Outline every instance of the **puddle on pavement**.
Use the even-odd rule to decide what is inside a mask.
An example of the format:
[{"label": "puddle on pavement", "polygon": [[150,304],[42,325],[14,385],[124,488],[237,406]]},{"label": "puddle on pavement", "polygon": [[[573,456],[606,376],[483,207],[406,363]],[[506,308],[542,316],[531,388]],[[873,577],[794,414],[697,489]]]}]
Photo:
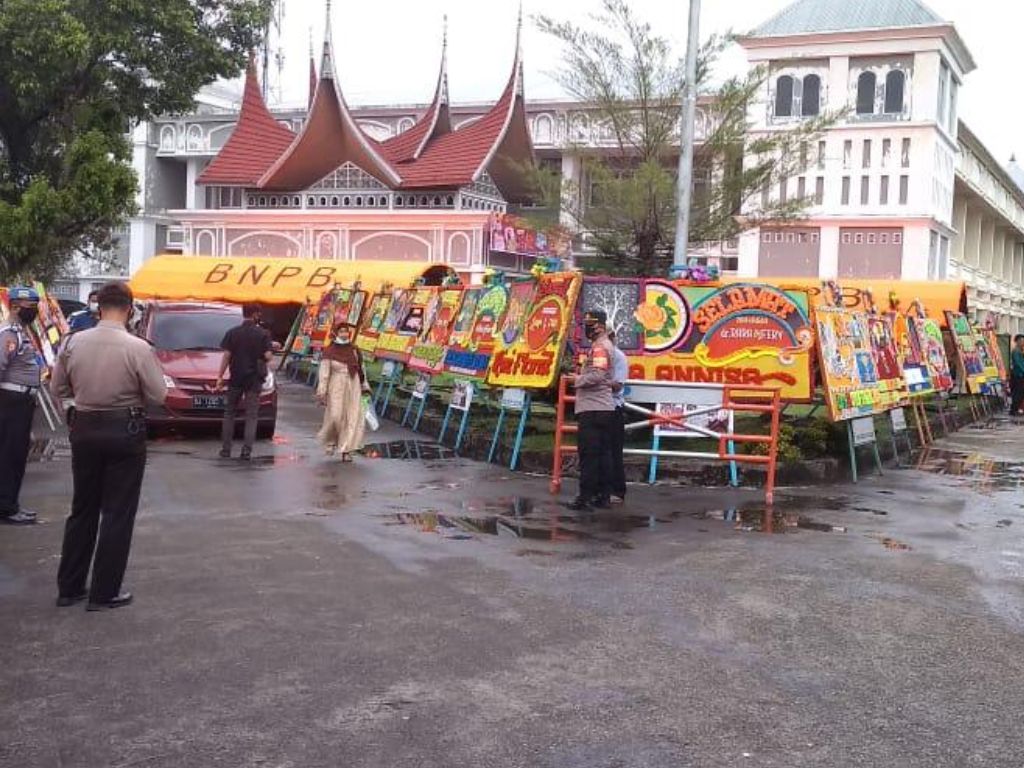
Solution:
[{"label": "puddle on pavement", "polygon": [[[481,537],[494,537],[559,543],[566,542],[605,542],[615,549],[632,549],[632,544],[624,539],[632,532],[643,530],[658,530],[683,517],[720,521],[740,531],[786,533],[800,529],[827,532],[845,532],[845,528],[817,521],[792,511],[781,512],[779,508],[754,507],[702,512],[675,511],[652,514],[634,514],[622,509],[573,512],[553,502],[538,502],[526,497],[514,497],[502,500],[463,501],[459,511],[449,513],[436,510],[394,513],[384,516],[384,525],[406,526],[451,540],[469,540]],[[801,502],[821,508],[820,500],[793,500],[797,507]],[[537,554],[538,550],[521,550],[522,553]]]},{"label": "puddle on pavement", "polygon": [[372,444],[365,446],[362,452],[367,458],[376,459],[422,460],[434,460],[455,458],[454,451],[435,442],[420,440],[406,440]]},{"label": "puddle on pavement", "polygon": [[987,493],[1016,490],[1024,488],[1024,463],[997,461],[978,453],[974,454],[935,448],[926,448],[917,455],[914,466],[917,470],[928,473],[956,478],[964,485],[980,493]]}]

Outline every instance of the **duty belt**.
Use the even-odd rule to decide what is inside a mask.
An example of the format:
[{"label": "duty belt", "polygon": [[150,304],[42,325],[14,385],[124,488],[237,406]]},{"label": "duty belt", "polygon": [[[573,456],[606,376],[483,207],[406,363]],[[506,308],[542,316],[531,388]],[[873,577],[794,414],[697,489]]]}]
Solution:
[{"label": "duty belt", "polygon": [[29,386],[6,382],[0,382],[0,390],[4,390],[24,394],[33,394],[40,388],[37,386]]}]

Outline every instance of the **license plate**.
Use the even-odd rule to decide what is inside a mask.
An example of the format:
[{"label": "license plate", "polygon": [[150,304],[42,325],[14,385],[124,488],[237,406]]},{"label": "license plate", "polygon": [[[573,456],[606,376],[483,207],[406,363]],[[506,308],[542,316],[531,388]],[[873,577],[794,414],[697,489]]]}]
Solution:
[{"label": "license plate", "polygon": [[193,397],[193,407],[196,409],[223,409],[225,406],[225,397],[218,395],[197,395]]}]

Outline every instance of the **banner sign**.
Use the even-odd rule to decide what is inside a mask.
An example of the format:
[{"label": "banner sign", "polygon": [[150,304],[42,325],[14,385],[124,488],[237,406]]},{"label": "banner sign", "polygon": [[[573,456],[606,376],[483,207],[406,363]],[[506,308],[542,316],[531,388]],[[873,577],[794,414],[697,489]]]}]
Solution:
[{"label": "banner sign", "polygon": [[511,214],[492,213],[489,219],[490,251],[530,255],[543,255],[561,257],[568,255],[570,248],[570,239],[561,231],[541,231],[530,226],[523,220]]},{"label": "banner sign", "polygon": [[472,402],[474,391],[474,386],[472,382],[459,380],[454,382],[451,395],[450,404],[451,408],[462,411],[468,411]]},{"label": "banner sign", "polygon": [[[702,406],[690,404],[680,404],[658,403],[655,408],[656,414],[682,419],[687,426],[699,427],[703,429],[723,434],[731,431],[730,419],[731,411],[727,410],[720,410],[716,412],[707,412],[688,418],[684,418],[688,414],[702,409]],[[704,432],[689,429],[673,424],[659,424],[654,427],[654,435],[660,437],[681,437],[704,438],[709,436]]]},{"label": "banner sign", "polygon": [[502,324],[509,302],[509,289],[506,285],[496,284],[476,289],[468,289],[463,299],[463,304],[451,333],[443,365],[444,372],[481,380],[487,376],[495,346],[495,334]]},{"label": "banner sign", "polygon": [[870,317],[862,312],[833,307],[817,307],[815,311],[819,357],[830,415],[835,422],[886,411],[906,401],[906,391],[902,369],[898,362],[891,325],[884,317]]},{"label": "banner sign", "polygon": [[365,353],[372,355],[375,351],[379,337],[389,313],[391,296],[387,294],[377,294],[372,299],[356,337],[356,346]]},{"label": "banner sign", "polygon": [[852,420],[852,430],[854,446],[858,447],[871,444],[876,442],[876,433],[873,417],[860,417]]},{"label": "banner sign", "polygon": [[[958,374],[968,393],[973,394],[984,394],[988,381],[985,371],[985,362],[979,352],[979,341],[970,322],[964,314],[946,311],[947,326],[950,330],[957,355]],[[982,342],[982,349],[986,345]]]},{"label": "banner sign", "polygon": [[553,385],[558,376],[562,354],[567,341],[572,309],[576,302],[582,280],[578,272],[543,274],[529,289],[520,287],[520,283],[512,284],[509,305],[487,380],[492,386],[539,388],[547,388]]},{"label": "banner sign", "polygon": [[[726,285],[699,286],[661,280],[631,281],[585,281],[577,319],[590,308],[606,312],[619,344],[630,360],[629,378],[694,383],[739,384],[779,388],[784,400],[807,402],[812,396],[811,359],[815,339],[809,317],[809,301],[807,291],[784,290],[762,283],[738,283]],[[586,347],[579,325],[575,338],[580,345]]]},{"label": "banner sign", "polygon": [[408,365],[409,369],[437,375],[443,371],[443,363],[449,337],[457,315],[464,293],[463,288],[444,288],[434,292],[427,306],[424,321],[424,329],[411,349]]},{"label": "banner sign", "polygon": [[910,328],[914,332],[921,347],[924,361],[927,366],[930,380],[935,390],[939,392],[947,392],[953,389],[954,383],[950,366],[946,353],[942,329],[938,321],[930,318],[914,318]]}]

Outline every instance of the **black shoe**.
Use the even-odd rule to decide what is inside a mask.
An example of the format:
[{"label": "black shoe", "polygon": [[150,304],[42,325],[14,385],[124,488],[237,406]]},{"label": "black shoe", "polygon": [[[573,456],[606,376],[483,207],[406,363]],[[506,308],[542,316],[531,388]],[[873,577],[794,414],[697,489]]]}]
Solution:
[{"label": "black shoe", "polygon": [[611,506],[609,498],[605,497],[594,499],[592,506],[597,509],[610,509]]},{"label": "black shoe", "polygon": [[563,503],[562,506],[573,511],[592,511],[592,508],[588,501],[580,497],[578,497],[571,502]]},{"label": "black shoe", "polygon": [[239,457],[241,461],[251,461],[251,455],[252,451],[248,448],[242,448],[241,452]]},{"label": "black shoe", "polygon": [[86,599],[88,595],[86,591],[72,596],[59,596],[56,601],[56,607],[67,607],[72,606]]},{"label": "black shoe", "polygon": [[104,602],[94,602],[90,600],[86,606],[86,611],[104,611],[116,608],[124,607],[132,603],[133,597],[130,592],[124,592],[109,600]]},{"label": "black shoe", "polygon": [[221,449],[219,453],[219,457],[223,459],[227,459],[231,458],[231,449]]},{"label": "black shoe", "polygon": [[0,524],[15,525],[31,525],[38,522],[35,512],[21,510],[9,515],[0,515]]}]

